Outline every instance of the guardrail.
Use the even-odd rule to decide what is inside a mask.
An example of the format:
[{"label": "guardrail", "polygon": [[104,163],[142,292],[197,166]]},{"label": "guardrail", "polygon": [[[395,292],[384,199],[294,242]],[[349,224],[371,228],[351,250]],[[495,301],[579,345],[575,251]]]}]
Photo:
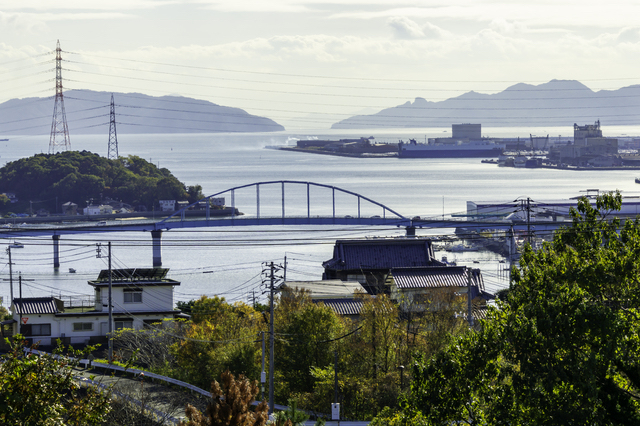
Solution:
[{"label": "guardrail", "polygon": [[[84,368],[100,368],[108,370],[118,371],[135,375],[140,375],[140,373],[144,373],[144,377],[153,379],[181,387],[193,391],[206,397],[211,397],[211,391],[206,391],[194,385],[175,379],[150,372],[131,368],[126,368],[121,366],[84,359],[77,360],[79,365],[84,365]],[[51,354],[50,353],[29,348],[24,348],[25,353],[33,353],[38,355],[45,354],[59,358],[59,355]],[[283,405],[274,404],[274,409],[283,411],[288,409],[288,407]],[[257,405],[261,402],[253,401],[251,405]],[[76,360],[75,358],[67,357],[72,360]]]}]

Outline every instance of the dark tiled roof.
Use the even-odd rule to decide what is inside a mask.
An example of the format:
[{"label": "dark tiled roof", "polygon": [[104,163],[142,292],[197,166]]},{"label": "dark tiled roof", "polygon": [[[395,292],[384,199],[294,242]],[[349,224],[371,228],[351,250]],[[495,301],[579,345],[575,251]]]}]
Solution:
[{"label": "dark tiled roof", "polygon": [[433,252],[430,239],[403,239],[340,240],[336,241],[333,258],[323,263],[324,268],[339,270],[378,269],[388,269],[396,267],[412,267],[429,266],[440,263],[434,261]]},{"label": "dark tiled roof", "polygon": [[[180,285],[180,282],[166,278],[169,268],[133,268],[129,269],[112,269],[111,274],[112,286],[127,286],[133,283],[138,286],[176,285]],[[88,284],[95,287],[103,287],[108,286],[109,280],[109,270],[102,270],[97,279],[88,281]]]},{"label": "dark tiled roof", "polygon": [[470,269],[460,266],[451,266],[447,267],[407,268],[395,268],[391,270],[391,274],[398,289],[434,288],[451,287],[466,287],[469,285],[468,280],[468,270],[473,271],[471,279],[472,293],[472,297],[476,297],[482,294],[483,296],[488,295],[485,291],[484,282],[480,270],[476,269]]},{"label": "dark tiled roof", "polygon": [[363,301],[359,299],[314,299],[313,302],[316,303],[323,303],[327,306],[331,308],[336,314],[341,315],[360,315],[363,304]]},{"label": "dark tiled roof", "polygon": [[[395,268],[390,270],[396,285],[399,289],[414,288],[424,288],[428,287],[432,288],[447,287],[466,287],[468,284],[467,268],[460,266],[450,267],[405,268]],[[477,284],[472,280],[472,285]]]},{"label": "dark tiled roof", "polygon": [[14,299],[15,314],[55,314],[63,311],[63,302],[60,300],[53,297],[42,297],[38,298],[30,298]]}]

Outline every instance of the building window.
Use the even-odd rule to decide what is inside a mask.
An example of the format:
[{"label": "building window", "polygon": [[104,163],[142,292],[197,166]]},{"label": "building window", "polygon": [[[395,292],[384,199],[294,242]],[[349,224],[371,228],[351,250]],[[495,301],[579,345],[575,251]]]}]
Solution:
[{"label": "building window", "polygon": [[73,330],[74,332],[83,331],[92,331],[93,329],[93,323],[91,322],[83,322],[85,323],[79,322],[81,323],[73,323]]},{"label": "building window", "polygon": [[142,290],[125,290],[124,293],[124,303],[142,303]]},{"label": "building window", "polygon": [[26,325],[22,326],[22,333],[26,336],[51,336],[51,324],[32,324],[30,325]]},{"label": "building window", "polygon": [[133,320],[131,319],[116,319],[115,322],[115,329],[117,330],[127,328],[133,328]]}]

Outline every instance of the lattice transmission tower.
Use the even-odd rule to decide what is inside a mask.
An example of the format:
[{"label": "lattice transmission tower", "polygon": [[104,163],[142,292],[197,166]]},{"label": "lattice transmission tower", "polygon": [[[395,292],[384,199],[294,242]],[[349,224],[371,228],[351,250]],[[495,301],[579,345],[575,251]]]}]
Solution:
[{"label": "lattice transmission tower", "polygon": [[116,127],[115,116],[115,109],[114,98],[113,93],[111,97],[110,112],[110,124],[109,133],[108,152],[107,159],[116,159],[119,157],[118,152],[118,147]]},{"label": "lattice transmission tower", "polygon": [[64,105],[62,80],[61,51],[59,40],[58,39],[56,50],[56,92],[55,96],[53,116],[49,147],[49,154],[53,154],[60,151],[59,147],[64,147],[64,151],[70,150],[70,141]]}]

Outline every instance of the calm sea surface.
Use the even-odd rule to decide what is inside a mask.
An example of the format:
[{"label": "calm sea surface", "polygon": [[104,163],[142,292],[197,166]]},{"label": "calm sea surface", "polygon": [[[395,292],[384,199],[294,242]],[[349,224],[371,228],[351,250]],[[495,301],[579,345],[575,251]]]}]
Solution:
[{"label": "calm sea surface", "polygon": [[[585,189],[620,190],[627,196],[640,196],[640,187],[634,183],[636,173],[628,171],[581,171],[501,168],[472,159],[347,158],[263,149],[268,145],[295,144],[293,139],[310,137],[329,138],[376,136],[378,141],[394,142],[399,139],[433,137],[445,134],[450,129],[422,129],[408,131],[404,129],[350,133],[330,131],[302,134],[231,134],[119,135],[119,155],[137,155],[169,170],[186,185],[200,184],[206,196],[245,184],[275,180],[306,181],[336,186],[372,199],[406,216],[436,216],[466,211],[466,201],[504,202],[527,196],[535,200],[558,200],[580,195]],[[252,297],[263,298],[261,282],[262,261],[282,263],[287,256],[287,279],[321,279],[323,261],[331,258],[334,241],[338,238],[405,234],[403,229],[352,227],[271,227],[244,227],[165,232],[163,236],[163,266],[170,268],[170,277],[182,283],[175,294],[178,300],[190,300],[202,294],[219,294],[230,300],[248,300]],[[106,268],[106,258],[96,259],[96,243],[112,242],[114,268],[151,267],[151,239],[147,233],[81,235],[61,238],[61,269],[53,272],[51,238],[22,238],[25,248],[13,250],[14,273],[33,280],[23,283],[23,297],[92,294],[86,281],[96,277],[100,269]],[[20,136],[0,143],[0,164],[48,150],[49,136]],[[494,290],[508,285],[499,275],[504,265],[495,254],[474,252],[447,256],[463,265],[479,261],[489,289]],[[572,127],[558,129],[483,129],[483,134],[498,137],[571,135]],[[106,155],[108,137],[71,135],[71,145],[74,150],[86,150]],[[279,192],[264,190],[261,201],[261,214],[278,213],[281,208]],[[236,207],[248,213],[255,212],[255,188],[244,192],[236,191]],[[306,214],[305,199],[293,189],[286,207],[289,214]],[[357,208],[353,198],[338,198],[338,215],[356,215]],[[313,214],[330,214],[330,196],[319,192]],[[606,136],[639,135],[640,128],[603,128]],[[0,254],[0,278],[9,278],[8,259],[3,249]],[[9,284],[5,280],[0,285],[0,295],[8,306]],[[451,234],[451,229],[430,231],[430,235]],[[365,208],[363,215],[380,214],[379,210]],[[76,268],[77,274],[68,273],[69,268]]]}]

